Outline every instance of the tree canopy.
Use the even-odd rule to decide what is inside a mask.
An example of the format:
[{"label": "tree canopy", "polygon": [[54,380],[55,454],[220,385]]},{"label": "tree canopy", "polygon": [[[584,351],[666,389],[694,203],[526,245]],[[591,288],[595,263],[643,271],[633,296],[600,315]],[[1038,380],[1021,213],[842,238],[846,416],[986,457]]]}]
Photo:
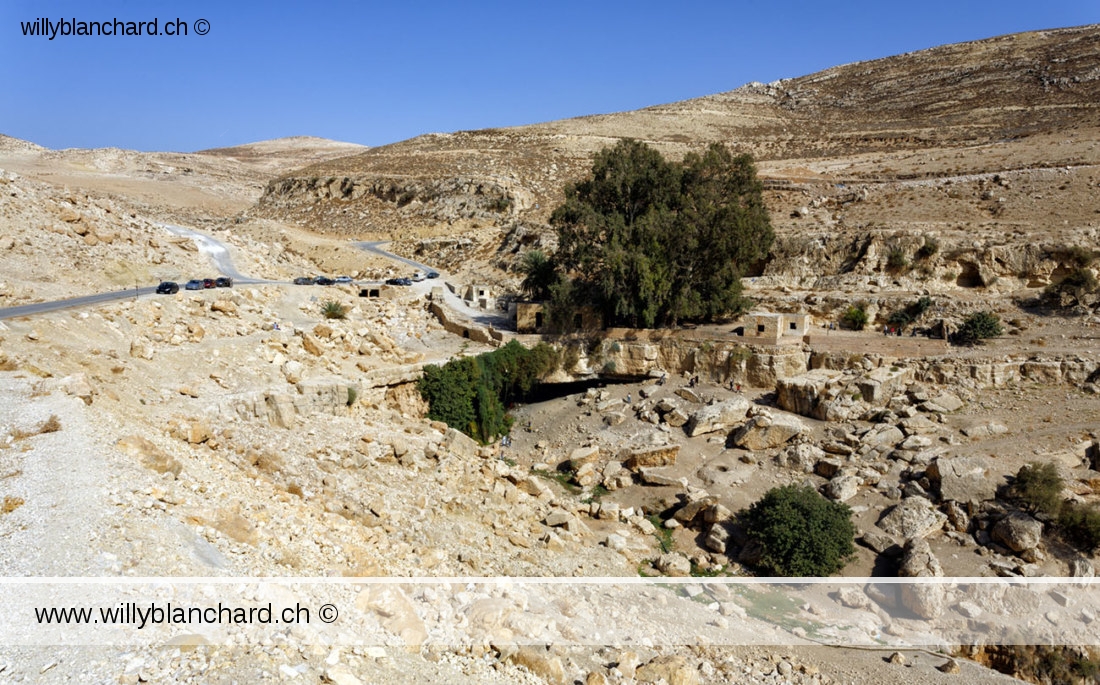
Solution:
[{"label": "tree canopy", "polygon": [[566,200],[550,216],[560,241],[554,264],[571,287],[548,288],[553,294],[567,293],[572,302],[555,302],[555,306],[593,304],[601,308],[607,323],[637,327],[672,325],[685,320],[713,320],[740,313],[746,306],[739,279],[746,269],[766,257],[774,236],[753,162],[749,155],[734,155],[725,147],[714,143],[703,154],[689,153],[681,163],[668,162],[656,150],[638,141],[624,140],[596,155],[590,178],[566,187]]}]

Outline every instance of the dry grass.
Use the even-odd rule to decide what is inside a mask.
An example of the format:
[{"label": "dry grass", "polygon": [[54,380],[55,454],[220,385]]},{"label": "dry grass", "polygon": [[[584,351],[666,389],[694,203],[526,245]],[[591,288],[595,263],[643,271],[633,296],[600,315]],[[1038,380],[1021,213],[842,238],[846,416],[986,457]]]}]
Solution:
[{"label": "dry grass", "polygon": [[7,357],[2,357],[0,360],[0,371],[14,371],[18,369],[18,365],[14,360]]},{"label": "dry grass", "polygon": [[15,440],[22,440],[37,435],[48,433],[57,432],[61,430],[61,425],[60,420],[57,415],[51,415],[49,418],[36,428],[29,431],[17,428],[13,431],[12,435]]},{"label": "dry grass", "polygon": [[16,509],[24,504],[25,502],[21,497],[5,496],[0,506],[0,514],[7,514],[12,512]]}]

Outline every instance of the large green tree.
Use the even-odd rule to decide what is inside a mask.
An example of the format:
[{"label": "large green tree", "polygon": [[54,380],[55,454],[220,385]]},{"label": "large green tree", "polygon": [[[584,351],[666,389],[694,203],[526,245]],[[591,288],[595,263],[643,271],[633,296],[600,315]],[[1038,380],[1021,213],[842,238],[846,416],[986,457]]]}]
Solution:
[{"label": "large green tree", "polygon": [[574,304],[597,304],[610,324],[647,327],[673,324],[686,320],[712,320],[739,313],[746,305],[741,293],[740,277],[748,267],[767,256],[773,234],[752,159],[747,155],[734,156],[726,147],[714,143],[704,154],[690,154],[680,163],[667,162],[655,149],[635,140],[625,140],[596,154],[591,177],[566,188],[566,201],[553,212],[551,222],[558,231],[559,247],[555,260],[565,276],[573,281]]}]

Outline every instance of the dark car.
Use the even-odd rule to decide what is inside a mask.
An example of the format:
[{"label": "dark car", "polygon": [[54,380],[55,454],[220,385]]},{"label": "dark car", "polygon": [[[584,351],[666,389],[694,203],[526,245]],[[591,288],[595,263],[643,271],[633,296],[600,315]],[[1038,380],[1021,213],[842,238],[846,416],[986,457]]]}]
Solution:
[{"label": "dark car", "polygon": [[327,277],[322,276],[315,279],[315,285],[329,286],[333,285],[337,282],[334,279]]},{"label": "dark car", "polygon": [[401,286],[412,286],[412,281],[408,278],[390,278],[385,281],[386,285]]},{"label": "dark car", "polygon": [[216,283],[215,279],[207,278],[202,280],[202,284],[204,289],[212,289],[216,287]]},{"label": "dark car", "polygon": [[233,284],[232,278],[228,277],[220,277],[215,279],[215,283],[216,287],[221,288],[231,288]]},{"label": "dark car", "polygon": [[296,277],[293,282],[296,285],[313,285],[316,280],[312,277]]},{"label": "dark car", "polygon": [[425,275],[429,279],[434,279],[439,278],[440,274],[438,272],[434,271],[430,271]]},{"label": "dark car", "polygon": [[185,285],[185,290],[201,290],[204,288],[204,284],[202,280],[198,279],[193,279],[188,281]]},{"label": "dark car", "polygon": [[166,281],[159,284],[156,289],[156,294],[175,294],[179,292],[179,286],[176,282]]}]

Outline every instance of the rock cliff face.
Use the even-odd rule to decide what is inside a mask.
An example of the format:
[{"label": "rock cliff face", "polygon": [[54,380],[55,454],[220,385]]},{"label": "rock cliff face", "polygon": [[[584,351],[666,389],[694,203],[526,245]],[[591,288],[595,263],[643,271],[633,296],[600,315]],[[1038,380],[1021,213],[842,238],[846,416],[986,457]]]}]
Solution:
[{"label": "rock cliff face", "polygon": [[700,341],[669,337],[658,340],[603,340],[586,354],[580,354],[577,363],[563,371],[577,378],[597,374],[607,377],[637,378],[690,373],[712,382],[725,383],[732,381],[755,387],[774,387],[778,379],[806,372],[808,355],[800,346],[774,347],[755,346],[733,341]]}]

